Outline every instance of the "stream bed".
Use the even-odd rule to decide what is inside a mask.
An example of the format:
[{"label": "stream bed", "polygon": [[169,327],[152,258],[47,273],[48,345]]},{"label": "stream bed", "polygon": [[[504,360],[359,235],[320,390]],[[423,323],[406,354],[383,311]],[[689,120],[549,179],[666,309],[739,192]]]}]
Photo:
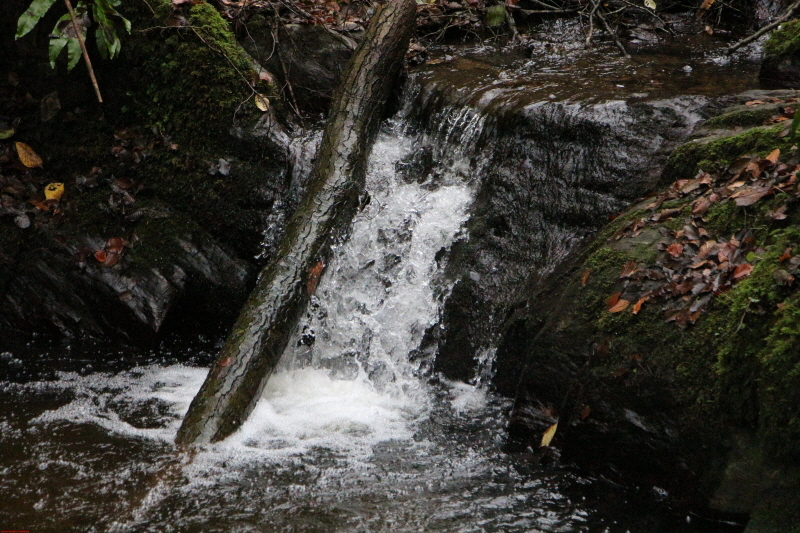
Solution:
[{"label": "stream bed", "polygon": [[[283,360],[246,425],[228,440],[188,455],[177,452],[171,441],[216,352],[215,339],[168,343],[154,351],[123,350],[89,343],[31,343],[0,355],[0,528],[7,530],[113,532],[469,532],[724,533],[742,531],[743,525],[670,509],[659,486],[623,487],[558,463],[557,454],[504,453],[505,429],[510,400],[491,392],[492,346],[468,356],[479,363],[468,384],[449,380],[434,372],[432,357],[417,350],[427,330],[438,325],[443,305],[455,282],[444,274],[450,247],[468,238],[465,227],[483,175],[494,162],[490,154],[472,149],[485,140],[485,115],[466,108],[449,110],[438,132],[431,133],[397,118],[385,125],[371,156],[366,199],[348,241],[337,245],[333,260]],[[592,103],[661,97],[664,84],[676,83],[670,92],[712,96],[753,87],[754,65],[730,65],[715,55],[688,58],[675,53],[667,62],[640,55],[638,67],[623,66],[594,74],[593,87],[578,81],[591,73],[592,54],[569,66],[552,61],[547,66],[532,58],[462,58],[423,68],[418,76],[425,80],[425,70],[447,69],[448,90],[465,93],[463,102],[486,110],[489,99],[505,93],[504,106],[524,108],[536,100]],[[430,145],[437,164],[420,174],[414,156]],[[732,74],[725,86],[716,86],[721,72]],[[562,244],[575,236],[565,229]]]}]

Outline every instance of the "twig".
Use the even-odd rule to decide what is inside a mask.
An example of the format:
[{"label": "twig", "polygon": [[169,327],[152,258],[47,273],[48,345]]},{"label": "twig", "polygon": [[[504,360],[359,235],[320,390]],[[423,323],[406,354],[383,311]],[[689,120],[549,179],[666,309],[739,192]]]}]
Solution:
[{"label": "twig", "polygon": [[505,11],[505,20],[511,34],[511,40],[513,44],[519,40],[519,35],[513,15],[507,8]]},{"label": "twig", "polygon": [[154,10],[147,0],[142,0],[154,16],[156,15],[155,11]]},{"label": "twig", "polygon": [[752,35],[746,38],[741,40],[728,48],[726,51],[728,55],[740,48],[756,40],[766,33],[779,25],[789,18],[800,6],[800,0],[797,0],[788,7],[784,13],[771,23],[765,26]]},{"label": "twig", "polygon": [[70,16],[72,25],[75,32],[86,63],[93,86],[99,103],[102,104],[103,102],[96,77],[82,36],[82,32],[80,28],[70,0],[64,0]]},{"label": "twig", "polygon": [[[612,36],[614,39],[615,43],[622,53],[625,58],[628,59],[631,57],[620,40],[616,34],[611,28],[603,14],[597,11],[597,16],[599,17],[605,28]],[[800,2],[800,0],[796,1]]]},{"label": "twig", "polygon": [[273,23],[273,27],[271,31],[274,43],[276,44],[276,51],[283,74],[285,82],[289,92],[290,98],[290,105],[297,116],[301,127],[305,129],[302,116],[299,110],[299,108],[288,73],[280,48],[278,32],[278,26],[279,20],[277,16],[276,16]]},{"label": "twig", "polygon": [[591,11],[589,15],[589,28],[585,43],[585,47],[588,48],[590,47],[590,42],[593,35],[593,22],[595,13],[599,6],[599,0],[590,0],[593,6]]}]

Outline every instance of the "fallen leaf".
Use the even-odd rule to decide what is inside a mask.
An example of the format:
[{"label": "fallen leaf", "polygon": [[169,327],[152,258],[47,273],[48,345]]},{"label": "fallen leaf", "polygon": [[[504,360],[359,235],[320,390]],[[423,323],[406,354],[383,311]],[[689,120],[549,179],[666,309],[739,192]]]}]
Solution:
[{"label": "fallen leaf", "polygon": [[650,297],[650,295],[646,295],[638,300],[634,305],[632,312],[634,315],[639,313],[643,305]]},{"label": "fallen leaf", "polygon": [[787,218],[786,211],[787,207],[788,206],[784,205],[774,210],[769,212],[768,215],[771,219],[776,220],[783,220]]},{"label": "fallen leaf", "polygon": [[623,299],[619,299],[609,310],[610,313],[615,313],[623,311],[630,305],[630,301]]},{"label": "fallen leaf", "polygon": [[95,251],[93,255],[98,262],[103,263],[106,261],[107,257],[107,253],[103,250],[97,250],[99,251]]},{"label": "fallen leaf", "polygon": [[772,164],[776,164],[780,155],[780,149],[776,148],[765,158],[768,161]]},{"label": "fallen leaf", "polygon": [[309,295],[313,295],[315,292],[320,280],[321,275],[325,266],[323,262],[319,260],[309,271],[308,279],[307,284],[307,291]]},{"label": "fallen leaf", "polygon": [[254,98],[257,108],[263,112],[267,112],[270,106],[270,102],[268,98],[260,94],[256,94]]},{"label": "fallen leaf", "polygon": [[558,422],[557,422],[551,426],[545,431],[541,440],[540,447],[549,446],[557,430]]},{"label": "fallen leaf", "polygon": [[757,202],[772,191],[772,187],[768,185],[761,186],[754,186],[745,190],[739,191],[731,196],[734,200],[737,206],[743,207],[746,206],[751,206]]},{"label": "fallen leaf", "polygon": [[791,258],[792,256],[792,249],[793,248],[789,247],[788,248],[787,247],[779,258],[779,262],[783,262]]},{"label": "fallen leaf", "polygon": [[21,142],[15,142],[15,146],[17,151],[18,156],[23,165],[29,168],[37,167],[42,165],[42,160],[29,145]]},{"label": "fallen leaf", "polygon": [[734,268],[733,277],[734,280],[738,280],[745,277],[749,276],[752,271],[752,265],[747,263],[743,263],[738,265]]},{"label": "fallen leaf", "polygon": [[580,283],[582,287],[586,285],[589,277],[591,273],[591,269],[587,269],[582,273]]},{"label": "fallen leaf", "polygon": [[764,104],[767,103],[761,100],[755,100],[746,102],[745,103],[746,106],[751,106]]},{"label": "fallen leaf", "polygon": [[634,261],[628,261],[624,265],[619,277],[622,278],[627,278],[637,270],[637,263]]},{"label": "fallen leaf", "polygon": [[672,257],[677,258],[681,256],[685,247],[679,243],[673,243],[667,247],[667,251]]},{"label": "fallen leaf", "polygon": [[616,305],[620,299],[622,292],[617,292],[613,294],[607,299],[606,304],[607,308],[610,309]]},{"label": "fallen leaf", "polygon": [[692,214],[696,216],[701,216],[705,214],[708,210],[712,204],[708,197],[703,196],[695,201],[692,207]]},{"label": "fallen leaf", "polygon": [[64,184],[59,182],[55,182],[47,185],[44,190],[45,198],[48,200],[52,200],[59,201],[64,192]]},{"label": "fallen leaf", "polygon": [[120,253],[123,251],[125,244],[125,240],[120,237],[113,237],[107,240],[105,247],[107,252],[114,253]]},{"label": "fallen leaf", "polygon": [[580,413],[580,418],[581,420],[585,420],[589,415],[591,413],[591,409],[589,405],[585,405],[582,409]]},{"label": "fallen leaf", "polygon": [[218,362],[218,366],[222,367],[226,367],[233,363],[234,361],[234,357],[232,356],[228,356],[223,359],[222,359]]}]

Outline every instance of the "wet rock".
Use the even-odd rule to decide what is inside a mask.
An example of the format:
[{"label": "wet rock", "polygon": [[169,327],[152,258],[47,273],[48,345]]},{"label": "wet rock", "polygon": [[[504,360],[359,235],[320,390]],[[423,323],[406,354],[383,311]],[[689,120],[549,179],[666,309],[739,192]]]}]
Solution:
[{"label": "wet rock", "polygon": [[[621,100],[587,103],[541,101],[537,91],[525,92],[514,84],[505,92],[494,83],[465,89],[467,82],[449,69],[419,75],[419,122],[451,141],[475,131],[475,175],[481,177],[465,235],[450,249],[446,274],[457,283],[445,303],[441,321],[442,330],[432,330],[439,342],[435,369],[454,379],[470,380],[479,372],[475,355],[494,345],[507,315],[509,302],[513,302],[525,287],[555,270],[571,251],[627,205],[658,186],[659,175],[670,149],[686,138],[700,119],[711,111],[711,99],[694,95],[665,100],[629,102]],[[403,163],[403,172],[413,175],[436,172],[424,148]],[[472,70],[490,71],[489,65],[465,65]],[[500,388],[502,393],[513,395],[515,384]],[[436,116],[437,123],[427,121]]]},{"label": "wet rock", "polygon": [[[787,499],[800,496],[796,469],[797,439],[784,429],[800,404],[794,379],[780,369],[797,365],[800,342],[796,327],[785,328],[781,315],[768,311],[796,298],[796,290],[773,276],[788,260],[778,261],[788,239],[794,241],[793,222],[743,218],[744,210],[759,210],[759,204],[738,207],[734,201],[720,201],[701,219],[681,210],[695,201],[695,196],[679,195],[671,216],[656,219],[644,230],[625,230],[661,207],[651,207],[652,198],[634,205],[603,230],[597,239],[578,248],[544,282],[527,284],[525,299],[509,311],[509,319],[498,350],[496,387],[516,395],[509,428],[510,440],[522,447],[536,445],[555,416],[560,426],[552,445],[561,448],[563,459],[622,482],[634,482],[665,487],[672,502],[713,508],[726,513],[752,513],[776,532],[791,521],[793,512],[776,512]],[[658,245],[679,230],[698,235],[687,224],[712,232],[709,236],[758,234],[761,251],[747,259],[760,266],[757,274],[703,301],[704,312],[682,326],[670,320],[668,303],[646,301],[635,314],[631,309],[613,310],[607,298],[616,293],[633,295],[647,287],[620,275],[630,260],[644,271],[668,256]],[[721,174],[741,155],[791,149],[781,124],[762,117],[761,105],[771,117],[780,98],[794,100],[796,92],[751,92],[735,98],[737,106],[697,130],[701,137],[675,148],[666,167],[665,179],[693,179],[699,168]],[[758,307],[743,316],[737,300]]]},{"label": "wet rock", "polygon": [[276,30],[266,18],[256,17],[249,22],[246,37],[240,40],[242,45],[255,60],[283,79],[287,77],[298,103],[305,112],[316,113],[326,111],[329,105],[340,74],[356,47],[356,41],[350,37],[331,31],[320,25],[282,25]]},{"label": "wet rock", "polygon": [[759,75],[762,86],[766,88],[777,89],[781,88],[794,89],[800,87],[800,21],[792,20],[780,26],[777,30],[773,31],[764,47],[765,55]]}]

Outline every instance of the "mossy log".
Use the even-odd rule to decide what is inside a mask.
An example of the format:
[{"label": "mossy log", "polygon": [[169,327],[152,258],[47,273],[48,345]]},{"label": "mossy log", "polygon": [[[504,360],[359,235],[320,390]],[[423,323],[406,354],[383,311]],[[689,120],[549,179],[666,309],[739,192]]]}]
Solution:
[{"label": "mossy log", "polygon": [[367,158],[382,118],[386,100],[396,83],[414,26],[415,0],[394,0],[377,10],[336,91],[306,197],[289,223],[286,236],[274,260],[262,271],[259,280],[203,385],[193,401],[176,436],[178,446],[210,443],[224,439],[239,427],[255,406],[272,371],[277,364],[300,317],[306,307],[330,250],[330,245],[351,223],[365,179]]}]

